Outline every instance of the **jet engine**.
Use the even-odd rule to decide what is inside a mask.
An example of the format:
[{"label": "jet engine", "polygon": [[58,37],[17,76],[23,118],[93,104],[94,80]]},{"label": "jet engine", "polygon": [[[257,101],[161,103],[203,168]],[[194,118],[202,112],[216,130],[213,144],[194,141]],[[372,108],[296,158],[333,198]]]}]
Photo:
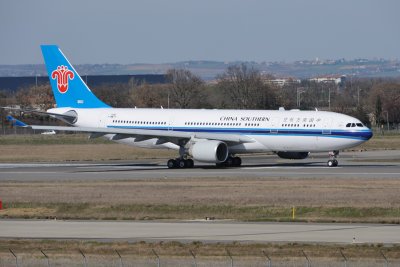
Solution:
[{"label": "jet engine", "polygon": [[227,159],[228,155],[228,148],[227,144],[221,141],[211,140],[205,140],[203,141],[198,141],[191,145],[188,150],[189,154],[193,159],[201,162],[214,163],[222,163]]},{"label": "jet engine", "polygon": [[311,152],[284,152],[280,151],[276,153],[280,158],[287,159],[304,159],[308,157],[310,153]]}]

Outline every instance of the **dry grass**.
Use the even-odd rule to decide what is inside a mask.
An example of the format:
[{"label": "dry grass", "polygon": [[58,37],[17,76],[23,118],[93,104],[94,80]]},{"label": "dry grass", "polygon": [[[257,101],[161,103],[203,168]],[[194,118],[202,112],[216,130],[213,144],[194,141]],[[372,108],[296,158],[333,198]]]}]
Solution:
[{"label": "dry grass", "polygon": [[317,206],[336,207],[340,206],[393,208],[400,207],[400,180],[392,178],[369,179],[345,178],[328,179],[320,178],[296,178],[292,179],[278,178],[244,178],[216,178],[182,179],[156,179],[123,181],[75,182],[1,182],[0,193],[4,202],[67,203],[124,204],[167,204],[180,205],[184,204],[193,205],[235,205],[248,206],[257,205],[280,206]]},{"label": "dry grass", "polygon": [[165,179],[122,181],[78,182],[1,182],[0,194],[7,209],[0,212],[0,217],[37,218],[45,218],[126,219],[196,219],[211,216],[222,219],[253,220],[290,220],[291,208],[294,204],[297,208],[297,219],[309,221],[343,221],[388,222],[398,223],[400,219],[400,196],[398,192],[400,180],[396,179],[285,179],[279,178],[253,179],[235,179],[206,178],[202,179]]},{"label": "dry grass", "polygon": [[367,142],[357,147],[357,149],[372,150],[399,150],[400,148],[400,135],[398,134],[384,135],[379,134],[375,134],[372,139],[371,139]]},{"label": "dry grass", "polygon": [[102,138],[92,139],[88,139],[88,135],[78,134],[73,135],[52,135],[48,136],[42,135],[32,135],[0,136],[0,162],[52,162],[75,161],[95,161],[118,160],[129,160],[161,158],[167,158],[176,156],[178,152],[164,149],[146,149],[118,144]]},{"label": "dry grass", "polygon": [[0,146],[0,162],[52,162],[75,161],[96,161],[119,160],[129,160],[163,158],[173,157],[177,156],[177,152],[169,150],[158,150],[145,149],[115,144],[73,144],[71,145],[8,145]]}]

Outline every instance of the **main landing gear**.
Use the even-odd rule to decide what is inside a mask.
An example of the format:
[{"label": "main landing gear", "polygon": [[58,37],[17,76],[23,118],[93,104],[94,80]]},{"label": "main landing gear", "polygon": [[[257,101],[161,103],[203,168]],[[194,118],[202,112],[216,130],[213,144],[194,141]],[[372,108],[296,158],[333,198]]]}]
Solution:
[{"label": "main landing gear", "polygon": [[[172,159],[168,160],[167,165],[168,169],[181,168],[193,168],[194,166],[194,161],[191,159],[179,158],[175,158],[177,159]],[[216,163],[217,168],[218,167],[240,167],[242,163],[241,157],[237,157],[229,156],[224,162],[220,163]]]},{"label": "main landing gear", "polygon": [[178,158],[176,159],[172,159],[168,160],[167,165],[169,169],[176,168],[193,168],[194,166],[194,161],[191,159]]},{"label": "main landing gear", "polygon": [[339,151],[331,151],[333,152],[329,152],[329,159],[327,163],[327,166],[330,167],[336,167],[338,166],[338,162],[337,157],[339,155]]},{"label": "main landing gear", "polygon": [[229,156],[224,162],[220,163],[216,163],[216,166],[219,167],[240,167],[242,163],[242,162],[241,158],[236,156],[237,157]]}]

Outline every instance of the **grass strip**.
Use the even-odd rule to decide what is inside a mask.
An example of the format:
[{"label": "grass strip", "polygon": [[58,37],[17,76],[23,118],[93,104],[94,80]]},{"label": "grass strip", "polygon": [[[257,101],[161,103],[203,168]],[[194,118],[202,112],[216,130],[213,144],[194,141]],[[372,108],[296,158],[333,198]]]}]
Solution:
[{"label": "grass strip", "polygon": [[61,219],[86,219],[109,220],[184,220],[203,219],[207,217],[218,219],[229,219],[241,221],[296,221],[319,222],[362,222],[385,223],[400,223],[400,208],[364,207],[305,207],[303,206],[295,208],[295,219],[292,218],[292,207],[248,206],[218,205],[179,205],[157,204],[114,204],[110,205],[106,204],[82,203],[36,203],[14,202],[5,204],[3,209],[0,213],[0,218],[50,219],[54,218]]},{"label": "grass strip", "polygon": [[66,144],[70,145],[91,144],[116,144],[108,140],[104,138],[89,139],[87,134],[66,134],[46,135],[36,134],[34,135],[0,135],[0,144],[3,145],[53,145]]}]

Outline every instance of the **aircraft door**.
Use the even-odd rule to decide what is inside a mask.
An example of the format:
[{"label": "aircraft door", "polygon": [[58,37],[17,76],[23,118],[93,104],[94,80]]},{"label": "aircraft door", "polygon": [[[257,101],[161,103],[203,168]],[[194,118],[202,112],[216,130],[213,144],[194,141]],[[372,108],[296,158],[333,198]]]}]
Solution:
[{"label": "aircraft door", "polygon": [[174,120],[172,116],[170,117],[169,118],[169,119],[167,123],[168,125],[168,131],[173,131],[173,122]]},{"label": "aircraft door", "polygon": [[272,134],[276,134],[278,133],[279,123],[279,119],[276,117],[271,117],[270,124],[270,133]]},{"label": "aircraft door", "polygon": [[331,133],[331,128],[332,122],[331,118],[326,118],[326,120],[325,118],[323,122],[322,133],[324,135],[330,135]]},{"label": "aircraft door", "polygon": [[116,114],[112,113],[113,114],[106,114],[108,115],[104,114],[105,115],[101,114],[99,116],[99,125],[97,126],[102,127],[107,127],[107,125],[112,125],[112,121],[116,118]]}]

